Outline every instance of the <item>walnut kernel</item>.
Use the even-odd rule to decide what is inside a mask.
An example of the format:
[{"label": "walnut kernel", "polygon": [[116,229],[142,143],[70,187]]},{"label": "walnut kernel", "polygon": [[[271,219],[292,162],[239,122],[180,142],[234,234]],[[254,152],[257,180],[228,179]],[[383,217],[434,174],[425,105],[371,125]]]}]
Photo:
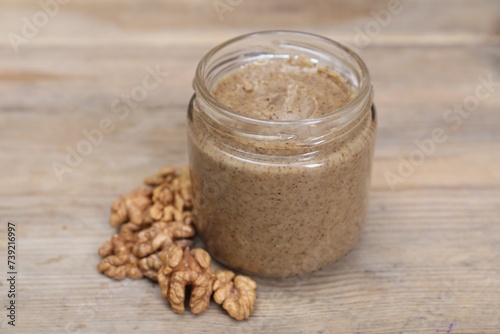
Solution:
[{"label": "walnut kernel", "polygon": [[128,194],[120,196],[120,198],[113,203],[111,210],[110,225],[114,227],[117,227],[129,221],[136,225],[150,224],[151,220],[149,213],[150,208],[153,203],[152,200],[152,193],[151,189],[140,188],[135,190]]},{"label": "walnut kernel", "polygon": [[237,320],[243,320],[248,318],[253,310],[254,304],[256,297],[256,283],[251,278],[240,275],[235,276],[233,272],[226,270],[220,270],[216,272],[216,278],[213,285],[214,295],[214,300],[226,310],[230,316]]},{"label": "walnut kernel", "polygon": [[144,230],[138,233],[136,242],[133,248],[133,253],[138,257],[142,258],[158,250],[164,249],[173,244],[175,240],[189,238],[195,235],[194,227],[180,222],[158,222],[153,224],[150,228]]},{"label": "walnut kernel", "polygon": [[97,267],[98,271],[109,277],[117,280],[121,280],[127,277],[134,279],[140,279],[144,276],[138,266],[137,259],[131,252],[132,245],[116,234],[112,237],[111,241],[104,244],[99,251],[100,255],[104,257]]},{"label": "walnut kernel", "polygon": [[212,285],[214,278],[213,270],[210,265],[211,260],[209,254],[205,251],[201,249],[196,249],[190,250],[187,248],[183,251],[179,246],[171,245],[165,254],[164,263],[158,274],[158,281],[164,297],[168,299],[174,312],[180,314],[186,311],[184,307],[186,286],[190,285],[192,288],[189,300],[190,309],[193,314],[198,314],[204,312],[209,306],[212,293]]}]

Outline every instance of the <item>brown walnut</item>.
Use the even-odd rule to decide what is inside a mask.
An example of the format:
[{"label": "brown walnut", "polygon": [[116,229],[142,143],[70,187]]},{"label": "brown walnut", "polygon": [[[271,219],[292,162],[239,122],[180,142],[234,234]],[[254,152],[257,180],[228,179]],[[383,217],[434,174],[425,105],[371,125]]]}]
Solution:
[{"label": "brown walnut", "polygon": [[213,285],[214,295],[214,300],[226,310],[230,316],[237,320],[243,320],[249,317],[253,310],[254,304],[256,297],[256,283],[251,278],[240,275],[235,276],[233,272],[226,270],[220,270],[216,272],[216,278]]},{"label": "brown walnut", "polygon": [[117,227],[127,222],[130,222],[136,225],[142,226],[151,223],[151,218],[149,212],[152,205],[152,190],[150,189],[139,188],[128,194],[120,196],[119,199],[112,204],[110,220],[110,226]]},{"label": "brown walnut", "polygon": [[176,221],[183,221],[184,219],[183,213],[188,212],[192,209],[192,204],[191,185],[189,179],[184,180],[177,178],[169,183],[164,183],[156,187],[153,192],[153,205],[150,210],[150,215],[154,220],[169,221],[175,220]]},{"label": "brown walnut", "polygon": [[195,233],[194,227],[180,222],[155,222],[150,228],[143,230],[137,234],[137,240],[133,248],[133,253],[140,258],[145,257],[157,251],[168,247],[178,240],[193,237]]},{"label": "brown walnut", "polygon": [[136,257],[131,253],[132,244],[123,239],[122,237],[115,233],[110,241],[106,243],[99,249],[99,253],[103,258],[97,267],[98,271],[109,277],[117,280],[121,280],[127,277],[134,279],[140,279],[144,276],[138,266],[138,262]]},{"label": "brown walnut", "polygon": [[163,183],[172,181],[175,177],[177,175],[176,168],[175,168],[171,166],[166,166],[159,171],[154,175],[146,178],[144,181],[145,184],[152,187],[156,187]]},{"label": "brown walnut", "polygon": [[208,309],[212,292],[212,285],[214,278],[214,274],[210,264],[210,255],[205,251],[201,249],[195,249],[191,250],[187,248],[184,250],[178,246],[172,245],[166,251],[163,265],[158,272],[158,281],[164,298],[168,299],[174,312],[180,314],[185,311],[184,303],[185,301],[186,286],[190,285],[192,289],[189,299],[190,310],[194,314],[198,314],[203,312]]},{"label": "brown walnut", "polygon": [[[168,248],[161,251],[153,253],[146,257],[139,260],[139,267],[143,273],[144,276],[154,281],[157,281],[158,272],[162,266],[165,261],[165,256],[168,252]],[[192,240],[188,239],[181,239],[174,241],[174,244],[182,248],[183,249],[192,245]]]}]

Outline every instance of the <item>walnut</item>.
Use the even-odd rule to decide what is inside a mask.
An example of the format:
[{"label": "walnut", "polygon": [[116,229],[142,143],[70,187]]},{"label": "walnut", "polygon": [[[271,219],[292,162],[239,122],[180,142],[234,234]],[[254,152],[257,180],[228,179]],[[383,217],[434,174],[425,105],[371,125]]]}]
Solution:
[{"label": "walnut", "polygon": [[121,280],[127,277],[134,279],[141,279],[143,276],[142,272],[138,267],[137,259],[131,252],[132,246],[133,244],[124,240],[120,235],[116,234],[112,237],[111,241],[106,243],[100,248],[99,253],[103,258],[97,267],[98,271],[109,277],[117,280]]},{"label": "walnut", "polygon": [[146,257],[139,260],[139,267],[144,275],[154,281],[158,281],[158,272],[162,266],[164,261],[164,258],[167,253],[168,249],[162,250],[164,251],[154,253]]},{"label": "walnut", "polygon": [[173,191],[170,187],[170,184],[166,183],[164,183],[154,188],[153,195],[153,200],[155,203],[159,203],[164,206],[165,206],[173,204],[174,199],[174,195]]},{"label": "walnut", "polygon": [[193,237],[195,233],[194,227],[192,225],[188,225],[181,222],[156,222],[149,228],[138,233],[136,242],[133,248],[133,253],[141,259],[158,250],[166,248],[173,244],[175,240]]},{"label": "walnut", "polygon": [[178,171],[179,179],[178,177],[179,182],[178,193],[183,200],[184,202],[184,207],[190,209],[192,209],[193,202],[192,199],[192,189],[189,169],[186,167],[182,168],[181,167]]},{"label": "walnut", "polygon": [[114,250],[113,244],[111,240],[109,241],[108,241],[99,248],[98,252],[102,259],[103,258],[107,257],[113,254]]},{"label": "walnut", "polygon": [[113,203],[111,210],[110,225],[114,227],[117,227],[129,221],[136,225],[142,225],[151,223],[151,218],[149,214],[150,208],[152,205],[152,193],[151,189],[145,189],[141,188],[135,190],[128,194],[120,196],[120,198]]},{"label": "walnut", "polygon": [[167,183],[163,183],[155,188],[153,192],[153,201],[154,203],[150,210],[150,215],[154,220],[171,221],[179,216],[174,217],[175,210],[179,212],[176,214],[182,213],[182,206],[179,211],[179,209],[174,208],[175,193],[175,189],[172,189],[171,184]]},{"label": "walnut", "polygon": [[216,278],[213,285],[214,295],[214,300],[224,308],[232,318],[239,320],[243,320],[249,317],[253,309],[256,296],[256,283],[248,277],[240,275],[236,276],[233,272],[226,270],[220,270],[216,272]]},{"label": "walnut", "polygon": [[154,221],[182,221],[183,212],[192,209],[192,204],[191,183],[189,173],[189,169],[186,167],[176,169],[172,167],[165,167],[155,175],[146,179],[145,182],[146,184],[154,187],[152,199],[153,205],[150,210],[150,215]]},{"label": "walnut", "polygon": [[163,183],[172,181],[176,177],[177,173],[175,167],[168,166],[163,168],[154,175],[146,178],[144,181],[145,184],[154,187],[158,186]]},{"label": "walnut", "polygon": [[150,215],[154,220],[171,221],[173,220],[178,221],[182,221],[182,216],[184,212],[190,212],[188,210],[192,209],[192,205],[191,186],[189,181],[182,182],[180,179],[175,179],[170,183],[164,183],[153,190],[153,201],[154,203],[150,210]]},{"label": "walnut", "polygon": [[203,312],[208,309],[212,292],[212,286],[214,278],[214,274],[210,264],[210,255],[205,251],[201,249],[196,249],[190,250],[187,248],[183,251],[180,247],[173,245],[166,250],[163,264],[158,273],[158,281],[164,298],[168,299],[174,312],[180,314],[185,311],[184,303],[186,286],[190,285],[192,288],[189,300],[190,309],[193,314],[198,314]]},{"label": "walnut", "polygon": [[[165,256],[168,252],[168,248],[158,252],[154,253],[146,257],[139,260],[139,266],[144,276],[154,281],[157,281],[158,272],[161,267],[165,261]],[[181,239],[174,242],[174,244],[182,248],[183,249],[192,245],[192,240],[186,239]]]},{"label": "walnut", "polygon": [[133,242],[135,243],[137,239],[137,234],[146,226],[142,226],[134,224],[130,222],[124,224],[120,226],[119,233],[118,233],[122,238],[128,242]]},{"label": "walnut", "polygon": [[163,221],[168,222],[172,221],[185,222],[186,224],[190,224],[191,220],[186,217],[191,217],[191,211],[181,211],[184,209],[177,209],[172,205],[164,207],[159,203],[155,203],[151,208],[150,213],[151,217],[156,221]]}]

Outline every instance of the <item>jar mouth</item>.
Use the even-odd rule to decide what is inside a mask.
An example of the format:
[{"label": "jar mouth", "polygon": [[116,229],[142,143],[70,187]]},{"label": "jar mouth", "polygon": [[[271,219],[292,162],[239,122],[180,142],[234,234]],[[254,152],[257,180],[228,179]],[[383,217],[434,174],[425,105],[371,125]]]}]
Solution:
[{"label": "jar mouth", "polygon": [[[193,84],[196,96],[201,98],[205,107],[216,110],[220,115],[235,122],[256,126],[292,127],[316,124],[341,120],[343,124],[354,118],[358,107],[366,104],[366,100],[371,98],[371,84],[368,70],[364,62],[355,52],[339,43],[325,37],[313,34],[295,31],[277,30],[271,30],[252,33],[240,36],[227,41],[215,47],[204,56],[197,67],[196,74]],[[264,58],[291,58],[298,55],[314,63],[326,66],[336,71],[356,89],[356,94],[350,102],[326,114],[316,117],[293,120],[271,120],[256,118],[240,114],[220,102],[211,94],[209,86],[214,74],[218,67],[228,66],[231,61],[243,61],[247,62]]]}]

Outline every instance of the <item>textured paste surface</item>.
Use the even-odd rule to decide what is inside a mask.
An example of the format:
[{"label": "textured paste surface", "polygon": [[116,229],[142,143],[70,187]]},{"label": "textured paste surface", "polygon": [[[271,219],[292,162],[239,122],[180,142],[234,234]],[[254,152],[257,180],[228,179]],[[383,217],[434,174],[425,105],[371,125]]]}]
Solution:
[{"label": "textured paste surface", "polygon": [[247,63],[237,70],[216,82],[211,94],[220,102],[236,112],[249,117],[270,120],[297,120],[318,117],[330,113],[351,101],[354,97],[353,89],[334,71],[311,63],[304,60],[287,61],[281,60],[263,60],[263,61]]}]

